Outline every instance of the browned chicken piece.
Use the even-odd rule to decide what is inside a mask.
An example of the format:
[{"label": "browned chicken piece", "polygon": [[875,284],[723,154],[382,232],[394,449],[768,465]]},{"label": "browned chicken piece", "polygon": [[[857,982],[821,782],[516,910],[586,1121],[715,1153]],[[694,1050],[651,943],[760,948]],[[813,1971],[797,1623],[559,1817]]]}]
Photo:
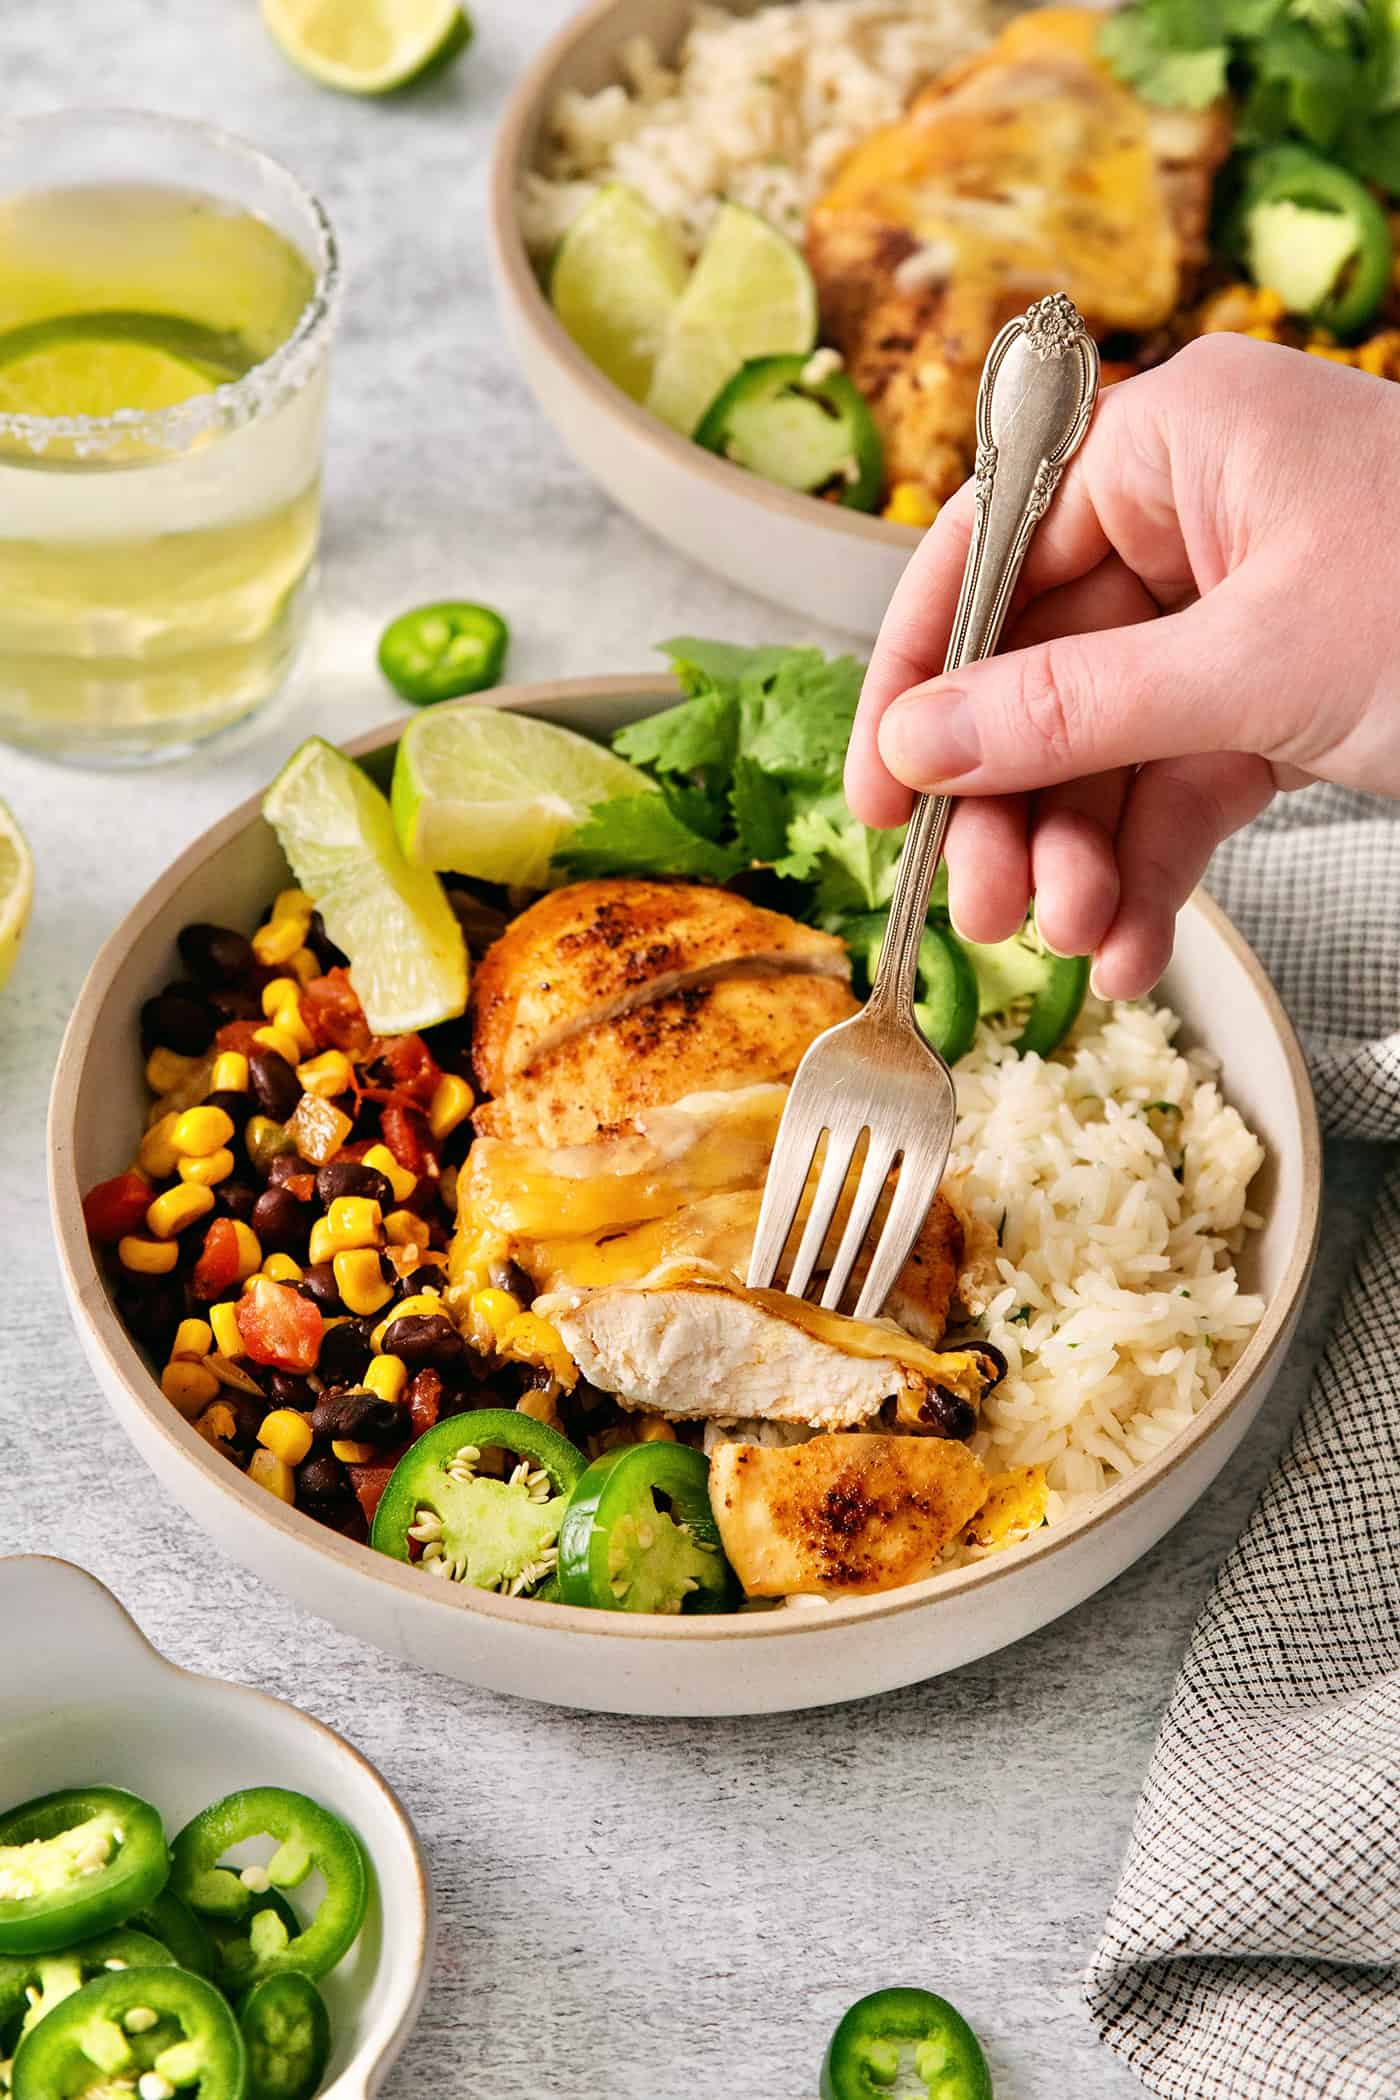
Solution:
[{"label": "browned chicken piece", "polygon": [[900,122],[876,132],[848,157],[809,214],[805,246],[818,288],[825,333],[844,354],[850,376],[869,402],[883,438],[888,481],[923,483],[940,502],[953,493],[971,470],[975,448],[975,397],[984,356],[1000,326],[1036,298],[1057,290],[1069,293],[1094,336],[1159,328],[1187,295],[1205,252],[1212,181],[1230,143],[1225,105],[1198,112],[1149,106],[1115,78],[1097,56],[1100,10],[1061,6],[1020,15],[988,48],[926,86]]},{"label": "browned chicken piece", "polygon": [[803,1444],[781,1448],[739,1443],[721,1444],[712,1454],[709,1479],[711,1503],[727,1556],[749,1596],[821,1595],[835,1597],[869,1594],[919,1580],[932,1572],[944,1547],[974,1516],[986,1496],[987,1478],[979,1459],[963,1444],[953,1441],[859,1433],[820,1435]]},{"label": "browned chicken piece", "polygon": [[[668,1001],[665,1036],[687,1017],[673,998],[721,978],[754,977],[771,980],[788,971],[847,981],[851,972],[845,945],[834,937],[757,906],[728,890],[696,884],[624,878],[576,883],[548,894],[519,916],[482,959],[473,981],[474,1065],[481,1087],[487,1094],[500,1095],[525,1068],[537,1065],[571,1038],[653,1002]],[[683,1088],[646,1099],[676,1099]]]},{"label": "browned chicken piece", "polygon": [[842,976],[782,974],[728,976],[699,983],[570,1032],[508,1081],[504,1091],[476,1111],[477,1132],[550,1147],[586,1143],[646,1109],[674,1102],[694,1093],[790,1079],[804,1051],[819,1032],[856,1012],[856,1002]]}]

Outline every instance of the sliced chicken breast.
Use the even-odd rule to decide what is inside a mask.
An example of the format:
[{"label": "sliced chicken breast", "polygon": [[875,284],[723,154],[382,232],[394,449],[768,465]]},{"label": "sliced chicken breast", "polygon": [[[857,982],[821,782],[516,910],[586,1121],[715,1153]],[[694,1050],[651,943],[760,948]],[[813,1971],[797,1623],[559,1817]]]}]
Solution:
[{"label": "sliced chicken breast", "polygon": [[848,981],[850,960],[841,940],[756,906],[729,890],[697,884],[621,878],[577,883],[548,894],[517,918],[480,963],[473,980],[474,1065],[482,1089],[493,1096],[570,1039],[644,1006],[727,977],[748,975],[770,980],[788,970]]}]

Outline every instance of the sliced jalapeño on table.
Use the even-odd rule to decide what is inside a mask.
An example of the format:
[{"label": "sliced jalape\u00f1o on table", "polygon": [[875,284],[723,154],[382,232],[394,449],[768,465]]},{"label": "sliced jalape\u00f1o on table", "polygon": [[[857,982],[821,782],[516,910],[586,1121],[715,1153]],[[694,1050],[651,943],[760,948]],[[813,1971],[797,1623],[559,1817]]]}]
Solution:
[{"label": "sliced jalape\u00f1o on table", "polygon": [[390,623],[380,641],[378,653],[379,668],[398,694],[412,705],[423,706],[485,689],[498,683],[509,641],[508,625],[492,608],[466,601],[444,601],[409,610]]},{"label": "sliced jalape\u00f1o on table", "polygon": [[849,2009],[832,2035],[821,2070],[820,2100],[992,2100],[992,2081],[985,2057],[972,2029],[948,2001],[924,1989],[892,1986],[867,1995]]}]

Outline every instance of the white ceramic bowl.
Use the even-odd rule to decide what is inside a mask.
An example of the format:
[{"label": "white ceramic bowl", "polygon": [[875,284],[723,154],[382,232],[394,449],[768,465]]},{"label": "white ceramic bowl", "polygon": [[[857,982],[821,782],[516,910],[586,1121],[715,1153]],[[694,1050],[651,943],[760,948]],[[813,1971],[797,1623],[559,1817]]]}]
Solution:
[{"label": "white ceramic bowl", "polygon": [[[594,91],[619,78],[617,54],[630,37],[644,32],[663,54],[674,50],[694,14],[693,0],[595,0],[562,29],[520,81],[507,104],[493,151],[489,222],[499,302],[508,333],[536,399],[578,461],[622,507],[688,556],[732,581],[808,618],[866,636],[875,635],[891,594],[921,535],[918,531],[782,489],[698,447],[634,403],[598,371],[567,335],[545,298],[522,238],[516,201],[521,174],[536,161],[542,130],[561,91]],[[761,0],[726,0],[735,13],[750,13]]]},{"label": "white ceramic bowl", "polygon": [[[938,1674],[1014,1641],[1082,1601],[1145,1552],[1192,1505],[1238,1445],[1275,1378],[1300,1308],[1315,1245],[1320,1194],[1319,1137],[1306,1070],[1287,1017],[1252,953],[1213,902],[1199,896],[1181,917],[1176,957],[1161,987],[1187,1032],[1222,1058],[1229,1094],[1268,1149],[1251,1201],[1267,1218],[1240,1262],[1245,1288],[1262,1291],[1268,1310],[1240,1361],[1186,1432],[1077,1519],[991,1560],[883,1595],[804,1610],[709,1618],[646,1618],[543,1605],[437,1583],[342,1538],[266,1493],[210,1448],[168,1403],[112,1308],[81,1223],[80,1192],[127,1166],[147,1102],[137,1028],[138,1007],[171,976],[178,929],[199,918],[251,927],[288,874],[273,835],[250,800],[195,842],[135,908],[100,952],[74,1010],[56,1070],[49,1129],[50,1185],[57,1240],[75,1323],[98,1381],[128,1433],[166,1487],[227,1550],[311,1610],[414,1662],[493,1689],[592,1710],[689,1715],[782,1711],[854,1698]],[[620,678],[503,689],[492,702],[601,736],[678,696],[670,681]],[[401,719],[348,748],[387,768]]]},{"label": "white ceramic bowl", "polygon": [[432,1929],[432,1896],[413,1829],[390,1789],[362,1757],[329,1728],[267,1694],[183,1670],[159,1656],[105,1586],[73,1564],[41,1555],[0,1559],[0,1625],[4,1630],[4,1694],[0,1709],[0,1809],[66,1786],[101,1783],[122,1786],[156,1805],[172,1837],[193,1814],[227,1793],[256,1784],[284,1784],[324,1804],[357,1830],[373,1863],[373,1889],[365,1928],[351,1953],[321,1984],[333,2020],[334,2050],[320,2100],[372,2100],[406,2041],[426,1992]]}]

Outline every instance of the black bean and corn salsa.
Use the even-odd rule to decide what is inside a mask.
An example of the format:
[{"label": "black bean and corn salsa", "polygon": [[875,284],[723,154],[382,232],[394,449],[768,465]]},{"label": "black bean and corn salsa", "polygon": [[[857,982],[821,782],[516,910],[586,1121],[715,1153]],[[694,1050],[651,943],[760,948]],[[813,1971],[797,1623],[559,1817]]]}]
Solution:
[{"label": "black bean and corn salsa", "polygon": [[[514,1501],[540,1503],[535,1429],[568,1454],[560,1481],[614,1442],[632,1438],[608,1396],[576,1389],[578,1373],[553,1328],[523,1307],[511,1265],[448,1276],[457,1174],[471,1137],[466,1022],[381,1039],[371,1033],[347,972],[306,892],[286,889],[251,939],[227,927],[191,923],[178,937],[181,973],[142,1008],[141,1032],[152,1105],[131,1167],[88,1192],[83,1211],[123,1321],[151,1358],[166,1398],[208,1443],[268,1492],[351,1538],[365,1541],[395,1466],[426,1431],[481,1410],[520,1422],[509,1444],[455,1440],[453,1472],[515,1493],[486,1529],[501,1571],[482,1585],[526,1592],[553,1576],[553,1534],[520,1566],[499,1534],[519,1525]],[[503,930],[505,915],[458,891],[453,905],[477,951]],[[438,1536],[398,1540],[398,1557],[421,1559],[445,1575],[469,1572],[444,1550]]]}]

